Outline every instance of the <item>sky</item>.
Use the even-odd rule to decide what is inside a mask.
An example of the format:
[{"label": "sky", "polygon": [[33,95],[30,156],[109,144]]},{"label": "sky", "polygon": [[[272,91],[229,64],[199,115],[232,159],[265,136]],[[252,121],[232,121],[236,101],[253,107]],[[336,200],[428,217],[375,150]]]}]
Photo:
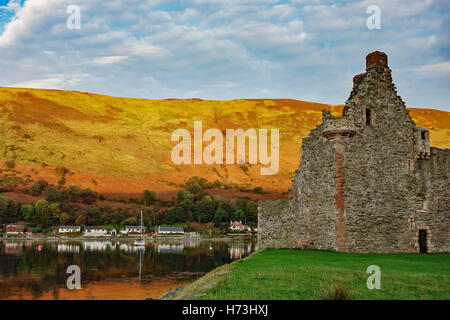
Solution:
[{"label": "sky", "polygon": [[[364,72],[366,54],[376,50],[387,53],[397,91],[409,107],[424,107],[450,111],[450,0],[364,0],[360,1],[302,0],[176,0],[0,0],[0,86],[44,88],[84,91],[117,96],[154,99],[177,98],[196,98],[222,100],[248,98],[286,98],[333,104],[343,104],[349,96],[354,75]],[[366,9],[374,5],[380,9],[380,29],[368,29],[367,20],[374,14]],[[69,6],[78,6],[80,10],[80,28],[73,28],[72,11],[67,11]]]}]

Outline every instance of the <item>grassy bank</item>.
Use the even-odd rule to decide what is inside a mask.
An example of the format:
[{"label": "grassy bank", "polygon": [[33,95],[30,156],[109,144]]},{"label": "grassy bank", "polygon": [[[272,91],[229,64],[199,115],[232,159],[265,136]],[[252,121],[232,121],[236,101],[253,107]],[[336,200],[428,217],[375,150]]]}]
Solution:
[{"label": "grassy bank", "polygon": [[[218,268],[174,295],[171,299],[331,299],[337,296],[349,299],[450,299],[450,254],[432,254],[428,255],[410,254],[349,254],[320,251],[303,251],[283,249],[270,249],[253,255],[249,258]],[[366,273],[366,268],[371,265],[378,265],[381,270],[381,289],[369,290],[366,285],[367,278],[371,275]]]}]

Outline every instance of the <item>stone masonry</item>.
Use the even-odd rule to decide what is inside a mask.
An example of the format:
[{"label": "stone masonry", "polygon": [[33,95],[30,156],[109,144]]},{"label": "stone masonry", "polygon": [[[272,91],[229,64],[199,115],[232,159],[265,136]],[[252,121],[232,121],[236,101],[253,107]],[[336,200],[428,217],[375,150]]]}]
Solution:
[{"label": "stone masonry", "polygon": [[323,110],[323,122],[303,139],[300,166],[293,181],[289,199],[261,202],[259,206],[258,227],[258,248],[293,248],[297,247],[348,252],[450,252],[449,222],[450,212],[450,150],[430,147],[428,130],[415,125],[401,98],[397,94],[387,62],[386,54],[376,51],[366,57],[366,73],[355,76],[353,89],[340,117],[334,117],[327,111]]}]

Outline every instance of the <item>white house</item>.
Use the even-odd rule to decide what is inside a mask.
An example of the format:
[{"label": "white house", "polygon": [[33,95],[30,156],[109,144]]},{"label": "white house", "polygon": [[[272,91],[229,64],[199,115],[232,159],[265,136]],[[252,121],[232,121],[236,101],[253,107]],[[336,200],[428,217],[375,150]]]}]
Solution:
[{"label": "white house", "polygon": [[[127,233],[141,233],[141,226],[126,226],[126,229]],[[142,232],[145,233],[145,227],[142,227]]]},{"label": "white house", "polygon": [[232,221],[230,222],[230,226],[229,228],[233,231],[251,231],[251,227],[244,225],[243,225],[241,221]]},{"label": "white house", "polygon": [[81,227],[79,226],[59,226],[58,229],[58,233],[79,233],[81,231]]},{"label": "white house", "polygon": [[159,225],[158,229],[158,233],[161,234],[184,234],[184,228],[178,227],[160,227]]},{"label": "white house", "polygon": [[84,235],[87,236],[107,236],[108,234],[108,232],[106,227],[98,226],[93,226],[89,227],[85,227],[85,230]]}]

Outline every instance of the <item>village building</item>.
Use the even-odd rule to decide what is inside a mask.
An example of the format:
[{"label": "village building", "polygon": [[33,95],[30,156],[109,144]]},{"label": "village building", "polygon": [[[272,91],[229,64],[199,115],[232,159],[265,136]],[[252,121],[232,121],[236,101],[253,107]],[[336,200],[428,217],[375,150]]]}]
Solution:
[{"label": "village building", "polygon": [[158,234],[184,234],[184,228],[180,227],[160,227],[159,225],[158,230]]},{"label": "village building", "polygon": [[192,238],[199,238],[201,237],[200,233],[196,232],[186,232],[185,231],[184,236]]},{"label": "village building", "polygon": [[108,231],[106,227],[100,226],[92,226],[88,227],[85,227],[85,230],[84,235],[87,236],[106,236],[108,235]]},{"label": "village building", "polygon": [[[126,231],[127,235],[129,233],[141,233],[141,226],[126,226]],[[142,234],[143,232],[144,234],[146,229],[144,225],[142,228]]]},{"label": "village building", "polygon": [[81,231],[81,227],[79,226],[59,226],[58,229],[58,233],[79,233]]},{"label": "village building", "polygon": [[246,231],[250,232],[251,231],[251,227],[245,225],[240,221],[231,221],[230,224],[229,229],[233,231]]},{"label": "village building", "polygon": [[9,234],[23,234],[25,229],[25,225],[20,223],[16,224],[8,224],[6,227],[6,233]]},{"label": "village building", "polygon": [[297,247],[345,252],[372,252],[387,253],[420,252],[450,252],[449,222],[450,214],[450,149],[430,148],[430,137],[428,129],[416,126],[393,84],[386,54],[376,51],[366,56],[366,72],[354,77],[353,89],[341,115],[336,117],[324,110],[322,114],[322,123],[314,129],[302,141],[300,167],[293,179],[288,199],[260,202],[258,210],[258,248],[293,248]]}]

